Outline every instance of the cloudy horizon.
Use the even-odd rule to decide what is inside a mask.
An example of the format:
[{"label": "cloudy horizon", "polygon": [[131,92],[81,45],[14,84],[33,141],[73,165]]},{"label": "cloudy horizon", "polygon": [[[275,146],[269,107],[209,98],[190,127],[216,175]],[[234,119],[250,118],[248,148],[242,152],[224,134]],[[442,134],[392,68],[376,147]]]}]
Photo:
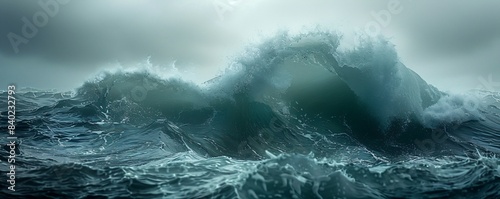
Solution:
[{"label": "cloudy horizon", "polygon": [[174,62],[176,67],[202,81],[207,80],[217,74],[238,51],[261,37],[270,37],[278,30],[295,30],[318,26],[330,30],[365,30],[369,27],[380,32],[395,45],[403,63],[423,77],[427,81],[442,90],[461,91],[481,87],[492,89],[485,82],[494,83],[494,89],[498,89],[496,82],[500,82],[500,23],[499,1],[426,1],[396,0],[354,1],[294,0],[287,1],[241,0],[177,0],[173,1],[107,0],[102,1],[52,0],[34,1],[0,1],[0,64],[2,68],[0,84],[5,86],[12,82],[20,86],[47,89],[71,90],[101,71],[116,67],[135,68],[149,59],[152,64],[170,69]]}]

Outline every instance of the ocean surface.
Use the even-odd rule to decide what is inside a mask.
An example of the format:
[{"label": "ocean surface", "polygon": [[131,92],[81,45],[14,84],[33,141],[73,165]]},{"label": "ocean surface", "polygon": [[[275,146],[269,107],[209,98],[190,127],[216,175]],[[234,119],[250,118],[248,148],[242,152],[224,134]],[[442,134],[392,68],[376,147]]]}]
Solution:
[{"label": "ocean surface", "polygon": [[[5,143],[0,151],[0,170],[2,174],[0,198],[221,198],[261,199],[268,198],[313,199],[354,198],[500,198],[500,94],[492,92],[477,90],[459,94],[443,92],[428,83],[401,62],[393,45],[383,38],[364,38],[353,42],[336,33],[314,31],[302,34],[282,33],[249,47],[232,61],[219,76],[202,84],[196,84],[179,77],[163,78],[149,70],[106,72],[71,92],[18,88],[16,94],[16,177],[15,192],[7,189],[9,144],[6,131],[0,138],[0,143]],[[0,93],[0,129],[7,129],[7,91]]]}]

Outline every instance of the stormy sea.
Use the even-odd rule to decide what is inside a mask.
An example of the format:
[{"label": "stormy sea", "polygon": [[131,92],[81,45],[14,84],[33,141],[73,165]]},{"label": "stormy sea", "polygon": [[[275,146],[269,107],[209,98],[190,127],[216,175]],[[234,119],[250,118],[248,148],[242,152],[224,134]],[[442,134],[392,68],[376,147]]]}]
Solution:
[{"label": "stormy sea", "polygon": [[432,86],[402,63],[393,45],[385,38],[364,38],[353,42],[339,33],[313,31],[301,34],[280,33],[261,42],[250,45],[230,62],[218,76],[198,85],[179,76],[165,78],[150,70],[104,72],[69,92],[31,88],[15,88],[16,106],[15,191],[7,190],[10,148],[7,130],[7,90],[0,93],[1,128],[5,135],[1,137],[0,167],[3,178],[0,198],[169,198],[180,199],[219,198],[263,199],[268,198],[313,199],[350,198],[500,198],[500,94],[479,89],[463,93],[449,93]]}]

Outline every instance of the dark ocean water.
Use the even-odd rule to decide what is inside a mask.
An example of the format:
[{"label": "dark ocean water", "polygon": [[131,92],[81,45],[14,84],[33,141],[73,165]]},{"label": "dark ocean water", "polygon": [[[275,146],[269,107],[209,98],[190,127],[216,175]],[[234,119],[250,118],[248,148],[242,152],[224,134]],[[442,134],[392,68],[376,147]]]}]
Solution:
[{"label": "dark ocean water", "polygon": [[[478,90],[462,94],[445,93],[430,85],[400,62],[393,46],[384,40],[364,40],[355,48],[345,48],[342,38],[333,33],[313,32],[308,34],[293,36],[282,34],[250,48],[233,62],[220,76],[200,85],[188,82],[180,78],[161,78],[149,71],[105,73],[72,92],[47,91],[28,88],[18,88],[16,95],[16,133],[18,137],[15,192],[8,190],[5,174],[0,198],[287,198],[500,198],[500,94]],[[5,145],[0,153],[0,171],[7,174],[9,149]],[[0,93],[1,121],[7,121],[7,92]],[[9,143],[6,132],[0,139],[1,143]],[[7,129],[7,122],[0,122],[0,128]]]}]

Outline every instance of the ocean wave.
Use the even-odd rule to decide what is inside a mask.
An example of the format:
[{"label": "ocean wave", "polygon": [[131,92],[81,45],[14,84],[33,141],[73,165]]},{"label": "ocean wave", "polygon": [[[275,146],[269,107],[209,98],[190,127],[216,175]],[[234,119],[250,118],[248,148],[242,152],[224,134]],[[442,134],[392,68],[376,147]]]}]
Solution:
[{"label": "ocean wave", "polygon": [[[474,92],[462,94],[445,93],[430,85],[401,62],[393,45],[382,38],[363,38],[354,46],[337,33],[314,31],[306,34],[292,35],[284,32],[250,47],[229,64],[226,70],[213,79],[202,84],[195,84],[178,76],[167,78],[146,69],[133,72],[119,71],[104,73],[93,80],[86,82],[74,92],[45,91],[27,88],[17,92],[18,110],[17,136],[23,141],[18,145],[22,154],[17,161],[22,168],[20,179],[26,181],[16,194],[45,197],[94,197],[239,198],[258,198],[265,196],[273,198],[325,198],[329,196],[353,198],[403,198],[415,196],[434,198],[467,196],[498,197],[499,181],[498,167],[500,114],[498,93]],[[5,105],[6,92],[1,92],[0,103]],[[5,150],[0,152],[1,161],[8,156]],[[59,186],[62,181],[68,186]],[[6,119],[3,112],[0,119]]]}]

